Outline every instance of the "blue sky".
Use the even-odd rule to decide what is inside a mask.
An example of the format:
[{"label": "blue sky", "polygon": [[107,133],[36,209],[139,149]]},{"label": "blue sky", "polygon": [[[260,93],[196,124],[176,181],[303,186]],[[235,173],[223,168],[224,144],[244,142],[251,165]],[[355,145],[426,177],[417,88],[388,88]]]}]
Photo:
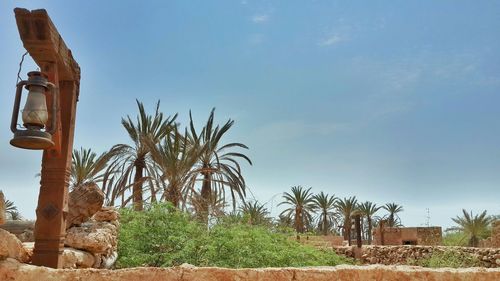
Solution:
[{"label": "blue sky", "polygon": [[[324,191],[342,197],[355,195],[360,199],[378,203],[397,202],[406,208],[401,217],[406,226],[419,226],[426,222],[426,208],[430,209],[430,223],[447,227],[462,208],[476,212],[486,209],[493,214],[500,214],[500,35],[500,3],[493,1],[342,1],[74,1],[0,1],[0,105],[0,122],[4,125],[0,133],[0,187],[9,199],[16,203],[25,217],[33,218],[37,197],[41,153],[16,149],[7,144],[11,137],[9,126],[19,59],[24,52],[15,23],[13,7],[46,8],[82,68],[81,92],[78,107],[75,147],[85,146],[101,152],[118,143],[128,142],[127,136],[120,124],[121,117],[136,114],[135,98],[141,99],[151,110],[158,99],[165,114],[179,113],[184,125],[190,108],[197,124],[202,126],[212,107],[217,107],[216,116],[220,123],[231,117],[237,121],[226,140],[246,143],[255,166],[244,166],[244,173],[254,196],[265,203],[276,215],[281,194],[293,185],[311,186],[315,192]],[[22,75],[36,67],[29,59],[24,65]]]}]

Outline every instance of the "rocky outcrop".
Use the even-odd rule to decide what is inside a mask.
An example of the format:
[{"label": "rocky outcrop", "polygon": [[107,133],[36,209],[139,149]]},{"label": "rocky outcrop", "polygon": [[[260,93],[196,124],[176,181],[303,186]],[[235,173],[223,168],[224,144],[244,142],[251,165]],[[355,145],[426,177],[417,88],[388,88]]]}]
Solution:
[{"label": "rocky outcrop", "polygon": [[12,258],[22,262],[27,262],[30,258],[29,254],[23,246],[23,245],[16,236],[3,229],[0,229],[0,260],[8,258]]},{"label": "rocky outcrop", "polygon": [[493,281],[500,280],[500,269],[484,269],[480,268],[468,269],[429,269],[417,267],[372,265],[368,266],[311,267],[305,268],[269,268],[247,269],[205,268],[200,268],[188,265],[170,268],[134,268],[118,270],[98,270],[92,269],[70,270],[57,270],[44,267],[38,267],[19,263],[11,258],[0,263],[0,280],[29,281],[33,280],[42,281],[69,281],[75,280],[98,281],[133,281],[137,280],[146,281],[175,281],[179,280],[188,281],[202,280],[206,281],[225,280],[243,280],[262,281],[267,280],[280,281],[303,280],[328,281],[347,281],[382,280],[389,281],[408,280],[423,281],[427,280],[446,281]]},{"label": "rocky outcrop", "polygon": [[119,220],[119,214],[114,207],[103,207],[100,211],[96,212],[93,216],[92,219],[99,222],[114,222]]},{"label": "rocky outcrop", "polygon": [[[361,261],[366,264],[402,265],[414,263],[419,260],[430,256],[432,253],[448,251],[450,250],[455,251],[464,255],[469,255],[478,259],[483,267],[494,268],[500,267],[500,248],[483,248],[461,247],[429,246],[362,246]],[[338,254],[350,257],[354,257],[354,247],[333,247],[334,251]]]},{"label": "rocky outcrop", "polygon": [[[93,256],[93,263],[92,267],[97,268],[112,268],[117,258],[117,241],[119,221],[118,223],[119,215],[115,208],[105,207],[93,215],[92,219],[78,226],[74,226],[67,230],[65,242],[66,246],[86,252]],[[77,264],[77,268],[84,267]]]},{"label": "rocky outcrop", "polygon": [[113,249],[116,249],[117,241],[117,227],[109,222],[87,222],[79,226],[68,229],[66,234],[65,245],[71,247],[98,254],[106,254],[111,253]]},{"label": "rocky outcrop", "polygon": [[68,206],[68,216],[66,224],[67,228],[69,228],[74,225],[79,225],[85,222],[97,212],[100,211],[104,201],[104,195],[100,188],[94,183],[87,183],[77,187],[69,193]]}]

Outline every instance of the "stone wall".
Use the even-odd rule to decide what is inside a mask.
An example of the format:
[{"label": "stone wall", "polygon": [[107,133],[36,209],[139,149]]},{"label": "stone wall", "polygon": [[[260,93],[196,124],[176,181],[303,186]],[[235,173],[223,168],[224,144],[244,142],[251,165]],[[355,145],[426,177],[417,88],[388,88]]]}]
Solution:
[{"label": "stone wall", "polygon": [[383,234],[381,234],[381,228],[374,228],[373,238],[374,236],[373,245],[403,245],[407,244],[416,245],[426,245],[430,246],[441,245],[442,239],[442,231],[441,227],[404,227],[400,228],[392,227],[386,227],[382,228]]},{"label": "stone wall", "polygon": [[119,270],[104,270],[88,269],[72,270],[68,269],[60,270],[21,264],[11,258],[0,263],[0,280],[33,281],[71,281],[75,280],[98,281],[182,281],[195,281],[199,280],[208,281],[222,280],[283,281],[313,280],[318,281],[356,281],[375,280],[396,281],[400,280],[415,281],[433,280],[438,281],[495,281],[500,280],[500,269],[485,269],[481,268],[469,269],[429,269],[417,267],[401,266],[385,266],[381,265],[359,266],[314,267],[304,268],[271,268],[249,269],[201,268],[186,265],[178,267],[166,268],[135,268]]},{"label": "stone wall", "polygon": [[[105,207],[93,215],[91,219],[77,226],[72,226],[67,230],[62,257],[63,268],[111,268],[114,264],[117,258],[117,242],[119,222],[119,213],[113,208]],[[33,254],[34,242],[29,242],[22,243],[20,239],[13,234],[4,229],[0,228],[0,260],[7,258],[13,258],[23,262],[30,263]],[[15,227],[9,227],[16,233],[18,233],[27,227],[23,223],[17,232]]]},{"label": "stone wall", "polygon": [[[494,268],[500,268],[500,248],[483,248],[461,247],[429,246],[362,246],[361,261],[366,264],[402,265],[409,264],[413,262],[429,256],[435,252],[443,252],[446,250],[452,250],[467,255],[475,256],[480,260],[483,267]],[[338,254],[350,257],[354,257],[354,247],[334,247],[334,251]]]}]

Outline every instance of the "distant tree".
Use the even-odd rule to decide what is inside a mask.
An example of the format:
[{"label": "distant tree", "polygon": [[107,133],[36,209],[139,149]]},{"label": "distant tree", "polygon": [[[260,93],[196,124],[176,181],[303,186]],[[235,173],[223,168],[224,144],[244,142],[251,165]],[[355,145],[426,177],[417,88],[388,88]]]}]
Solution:
[{"label": "distant tree", "polygon": [[463,216],[458,216],[452,219],[458,226],[450,228],[452,230],[457,230],[462,232],[467,235],[469,240],[468,244],[472,247],[478,247],[479,241],[480,238],[485,236],[488,230],[488,227],[492,220],[492,218],[487,216],[487,212],[485,209],[480,215],[473,215],[472,210],[469,214],[464,208],[463,211]]},{"label": "distant tree", "polygon": [[369,201],[366,201],[358,205],[358,209],[361,215],[365,218],[366,218],[367,224],[367,234],[368,244],[371,244],[372,240],[372,236],[373,218],[375,214],[381,207],[377,206],[376,204]]},{"label": "distant tree", "polygon": [[87,183],[98,183],[103,181],[107,175],[106,173],[106,169],[110,160],[114,155],[114,151],[112,150],[104,153],[98,156],[96,153],[89,149],[80,148],[80,150],[74,149],[72,155],[72,161],[70,179],[70,185],[72,189]]},{"label": "distant tree", "polygon": [[313,196],[313,200],[315,207],[319,214],[318,217],[318,226],[323,235],[328,235],[328,231],[332,228],[336,220],[335,211],[334,213],[336,198],[334,195],[330,196],[321,191],[320,193]]},{"label": "distant tree", "polygon": [[243,202],[243,204],[240,208],[240,212],[242,213],[243,217],[248,219],[248,224],[253,225],[265,225],[270,223],[269,212],[266,207],[262,204],[255,200],[256,201],[250,202]]},{"label": "distant tree", "polygon": [[398,215],[400,212],[404,211],[403,207],[402,206],[395,203],[388,203],[385,205],[381,207],[388,212],[390,213],[385,216],[385,218],[387,223],[386,226],[391,227],[397,227],[402,226],[401,221]]},{"label": "distant tree", "polygon": [[191,142],[187,141],[188,137],[187,132],[183,135],[179,132],[175,124],[173,128],[172,136],[163,138],[163,141],[157,144],[148,140],[152,159],[158,164],[161,175],[161,179],[165,184],[165,188],[161,199],[171,202],[175,207],[179,208],[181,202],[185,203],[187,194],[190,194],[190,182],[194,173],[199,172],[194,168],[202,151],[196,142]]},{"label": "distant tree", "polygon": [[[240,161],[243,160],[251,165],[253,165],[249,157],[242,153],[234,151],[235,148],[248,149],[247,146],[241,143],[222,143],[223,137],[234,124],[233,120],[229,119],[225,124],[221,126],[214,124],[215,107],[212,110],[206,123],[199,134],[196,131],[191,113],[190,114],[190,134],[193,142],[197,142],[202,150],[197,163],[196,173],[192,175],[193,179],[192,184],[198,181],[202,182],[198,203],[201,204],[197,210],[199,211],[198,217],[202,221],[207,222],[209,215],[209,208],[210,202],[214,197],[211,193],[216,192],[223,195],[227,187],[231,196],[234,209],[236,206],[236,197],[244,199],[246,192],[246,184],[241,170]],[[220,197],[225,200],[225,196]]]},{"label": "distant tree", "polygon": [[[139,211],[143,210],[143,183],[150,178],[158,178],[158,168],[154,161],[152,161],[150,154],[150,147],[147,143],[157,143],[171,132],[177,114],[172,117],[164,118],[163,114],[159,110],[160,101],[157,102],[154,116],[147,113],[142,103],[136,100],[139,111],[139,114],[134,122],[130,116],[122,119],[122,124],[134,145],[122,144],[117,144],[112,149],[116,152],[116,156],[120,161],[119,172],[121,176],[116,181],[115,189],[123,196],[124,192],[132,185],[132,199],[134,210]],[[151,190],[153,202],[155,199],[155,190]],[[154,185],[150,184],[150,188],[154,189]],[[122,205],[125,204],[125,200],[123,200]]]},{"label": "distant tree", "polygon": [[0,189],[0,196],[4,198],[4,202],[5,212],[8,216],[9,214],[10,219],[15,220],[21,220],[22,218],[17,208],[13,202],[7,199],[3,196],[3,193]]},{"label": "distant tree", "polygon": [[312,220],[312,214],[315,210],[315,206],[312,193],[311,192],[311,188],[305,189],[301,186],[293,186],[291,189],[291,193],[285,192],[283,196],[284,201],[277,205],[289,205],[290,207],[286,209],[280,214],[290,218],[294,221],[294,226],[295,230],[299,233],[305,233],[305,226],[309,224]]},{"label": "distant tree", "polygon": [[343,235],[345,240],[348,240],[349,245],[351,245],[351,235],[352,221],[352,217],[357,209],[357,200],[355,196],[351,197],[337,200],[336,205],[337,212],[342,216],[343,220]]}]

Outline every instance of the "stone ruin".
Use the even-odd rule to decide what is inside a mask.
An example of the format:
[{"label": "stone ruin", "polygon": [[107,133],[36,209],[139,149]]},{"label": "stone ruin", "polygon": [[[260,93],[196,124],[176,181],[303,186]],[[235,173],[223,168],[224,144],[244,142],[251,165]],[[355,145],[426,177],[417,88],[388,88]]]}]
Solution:
[{"label": "stone ruin", "polygon": [[492,222],[492,225],[491,236],[484,240],[480,241],[480,247],[489,248],[500,248],[500,220],[495,220],[497,221]]},{"label": "stone ruin", "polygon": [[[112,268],[117,258],[117,240],[119,224],[119,214],[113,207],[102,207],[104,196],[96,184],[87,184],[72,191],[69,195],[69,209],[64,251],[62,255],[63,263],[63,268]],[[0,259],[13,258],[24,263],[30,263],[34,245],[34,221],[8,221],[2,220],[2,215],[0,215]],[[2,199],[0,201],[0,214],[4,212]]]},{"label": "stone ruin", "polygon": [[373,232],[373,245],[415,245],[434,246],[441,245],[442,241],[442,227],[437,227],[385,227],[381,228],[375,228]]}]

